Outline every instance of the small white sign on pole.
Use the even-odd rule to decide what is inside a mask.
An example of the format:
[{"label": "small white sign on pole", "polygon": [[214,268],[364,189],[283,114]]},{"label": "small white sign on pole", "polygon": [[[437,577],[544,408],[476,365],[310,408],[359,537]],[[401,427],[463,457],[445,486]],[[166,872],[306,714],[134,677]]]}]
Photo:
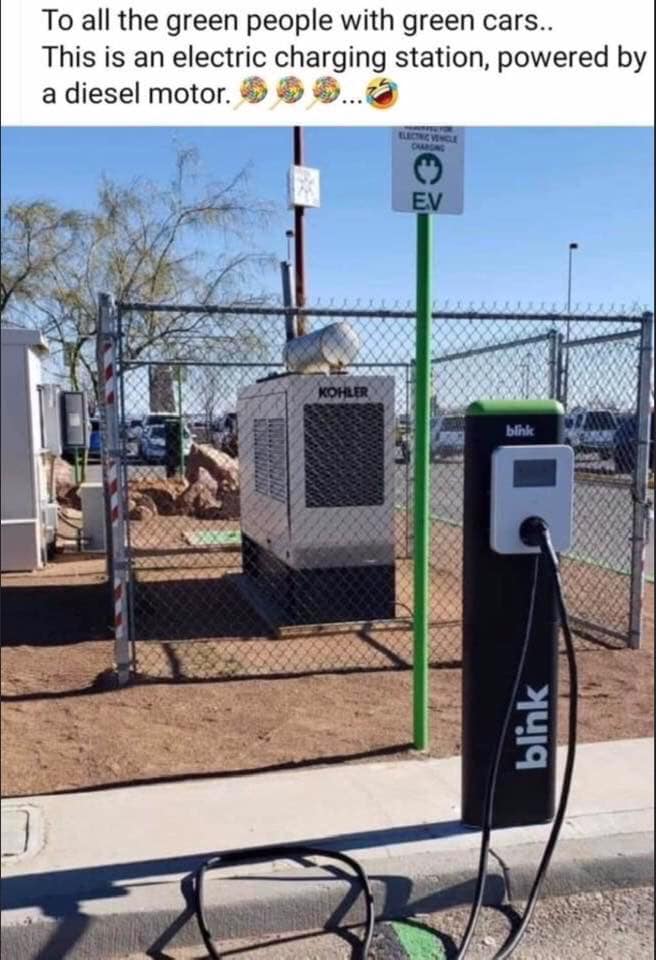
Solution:
[{"label": "small white sign on pole", "polygon": [[298,206],[320,208],[320,171],[314,168],[293,165],[289,172],[288,189],[288,201],[290,209]]},{"label": "small white sign on pole", "polygon": [[464,206],[464,127],[402,127],[392,129],[392,206],[395,211],[423,214],[462,214]]}]

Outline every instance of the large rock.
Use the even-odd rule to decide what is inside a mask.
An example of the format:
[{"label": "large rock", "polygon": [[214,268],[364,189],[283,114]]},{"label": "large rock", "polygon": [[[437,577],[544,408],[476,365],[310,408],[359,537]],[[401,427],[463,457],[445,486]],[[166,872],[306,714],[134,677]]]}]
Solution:
[{"label": "large rock", "polygon": [[197,445],[193,443],[186,465],[186,477],[192,485],[201,479],[200,470],[204,471],[216,481],[216,494],[220,499],[226,492],[236,492],[239,488],[239,466],[237,460],[207,444]]},{"label": "large rock", "polygon": [[194,517],[201,519],[221,519],[221,504],[206,484],[197,481],[190,485],[178,499],[176,504],[177,512],[182,515]]},{"label": "large rock", "polygon": [[198,468],[198,474],[194,483],[199,484],[210,492],[214,496],[216,496],[218,489],[218,481],[203,467]]},{"label": "large rock", "polygon": [[130,497],[135,501],[135,505],[139,506],[139,498],[148,498],[146,505],[149,509],[153,504],[157,514],[164,516],[170,516],[178,513],[177,506],[178,498],[184,493],[188,486],[187,481],[179,478],[157,480],[153,479],[142,481],[137,481],[130,484]]},{"label": "large rock", "polygon": [[78,510],[82,508],[75,479],[73,466],[60,457],[55,457],[51,464],[46,465],[47,470],[52,469],[52,482],[57,502],[63,505],[71,507]]},{"label": "large rock", "polygon": [[54,457],[54,462],[52,465],[52,470],[55,489],[57,491],[62,487],[69,487],[74,486],[74,470],[72,465],[60,457]]},{"label": "large rock", "polygon": [[155,501],[147,494],[141,493],[137,493],[128,501],[128,511],[129,519],[140,521],[152,519],[158,515],[157,507]]}]

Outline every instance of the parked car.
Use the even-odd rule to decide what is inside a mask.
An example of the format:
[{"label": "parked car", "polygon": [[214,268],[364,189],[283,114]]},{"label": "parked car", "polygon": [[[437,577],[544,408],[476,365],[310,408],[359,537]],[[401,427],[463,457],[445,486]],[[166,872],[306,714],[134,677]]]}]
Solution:
[{"label": "parked car", "polygon": [[399,415],[396,422],[395,437],[395,458],[396,462],[406,464],[410,463],[411,456],[410,433],[410,427],[408,415]]},{"label": "parked car", "polygon": [[88,450],[87,457],[89,461],[94,460],[100,460],[102,451],[101,442],[100,422],[99,419],[94,418],[90,420],[88,443]]},{"label": "parked car", "polygon": [[[179,414],[172,412],[153,412],[148,414],[143,422],[143,428],[164,424],[168,422],[179,422],[180,418]],[[183,422],[186,422],[183,415]]]},{"label": "parked car", "polygon": [[[163,463],[166,456],[166,437],[167,423],[159,423],[144,427],[140,440],[140,451],[142,459],[149,464]],[[192,436],[188,428],[184,425],[182,450],[184,458],[188,457],[191,450]]]},{"label": "parked car", "polygon": [[218,449],[234,458],[238,457],[238,429],[237,414],[234,412],[229,412],[219,419],[215,426],[212,437],[213,444]]},{"label": "parked car", "polygon": [[130,419],[127,424],[127,429],[126,436],[128,441],[134,441],[139,439],[143,430],[144,424],[142,419]]},{"label": "parked car", "polygon": [[565,440],[577,453],[596,453],[603,459],[610,459],[613,453],[614,437],[619,425],[618,415],[610,410],[595,409],[574,411],[566,418],[565,427]]},{"label": "parked car", "polygon": [[[613,445],[613,456],[616,473],[631,474],[635,470],[637,455],[637,429],[638,421],[635,415],[630,418],[624,419],[615,434]],[[654,428],[654,416],[652,411],[650,418],[649,466],[652,471],[654,470],[654,443],[655,439]]]},{"label": "parked car", "polygon": [[439,419],[432,433],[431,451],[433,459],[437,459],[463,453],[465,445],[465,417],[461,415],[446,415]]}]

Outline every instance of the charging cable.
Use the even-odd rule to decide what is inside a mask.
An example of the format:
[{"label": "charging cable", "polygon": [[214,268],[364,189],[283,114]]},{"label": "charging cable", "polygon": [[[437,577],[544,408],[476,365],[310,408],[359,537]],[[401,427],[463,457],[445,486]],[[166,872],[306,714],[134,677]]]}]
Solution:
[{"label": "charging cable", "polygon": [[[470,916],[455,960],[462,960],[467,954],[480,916],[488,870],[488,863],[497,783],[502,754],[519,689],[532,633],[541,560],[547,564],[555,583],[559,616],[565,639],[570,677],[568,747],[560,799],[552,828],[530,892],[522,919],[502,948],[495,954],[493,960],[505,960],[513,954],[527,931],[563,824],[572,784],[577,736],[578,677],[573,639],[566,607],[559,563],[546,522],[538,517],[531,517],[522,522],[519,535],[526,545],[539,547],[541,552],[535,555],[525,632],[505,715],[499,734],[486,786],[479,866]],[[295,860],[318,856],[334,860],[351,868],[360,882],[365,902],[366,913],[365,926],[360,953],[361,960],[368,960],[374,931],[375,917],[374,901],[368,876],[360,863],[344,853],[291,844],[225,852],[217,855],[202,865],[195,876],[194,891],[194,906],[203,942],[212,960],[222,960],[207,923],[204,899],[204,881],[207,870],[239,864],[254,863],[283,858]]]},{"label": "charging cable", "polygon": [[497,740],[495,751],[488,776],[484,801],[483,823],[477,880],[470,914],[461,945],[455,959],[462,960],[468,952],[480,916],[488,870],[488,862],[498,775],[503,749],[518,693],[532,631],[536,599],[540,556],[536,555],[534,562],[528,613],[524,637],[514,677],[513,686],[508,698],[508,704]]},{"label": "charging cable", "polygon": [[573,638],[566,607],[558,557],[552,543],[548,525],[541,517],[529,517],[520,526],[520,537],[527,546],[537,546],[541,549],[535,560],[525,635],[517,666],[512,690],[498,739],[486,787],[480,859],[475,893],[470,915],[461,946],[454,960],[462,960],[468,952],[480,914],[488,868],[488,859],[497,780],[502,753],[513,711],[528,649],[533,625],[540,558],[547,564],[555,583],[559,616],[565,639],[570,679],[569,702],[568,746],[560,798],[553,825],[529,895],[524,913],[518,926],[500,950],[494,955],[493,960],[505,960],[512,955],[524,937],[533,915],[564,820],[572,784],[577,739],[578,675]]},{"label": "charging cable", "polygon": [[322,857],[336,861],[351,868],[360,882],[365,902],[365,923],[360,955],[363,960],[367,960],[373,938],[375,921],[375,904],[367,873],[359,862],[342,852],[332,851],[303,845],[287,844],[224,852],[205,862],[196,873],[194,885],[194,903],[197,920],[205,947],[212,960],[221,960],[221,955],[214,941],[206,920],[204,896],[204,882],[206,872],[211,869],[242,864],[263,862],[278,859],[302,860],[311,857]]}]

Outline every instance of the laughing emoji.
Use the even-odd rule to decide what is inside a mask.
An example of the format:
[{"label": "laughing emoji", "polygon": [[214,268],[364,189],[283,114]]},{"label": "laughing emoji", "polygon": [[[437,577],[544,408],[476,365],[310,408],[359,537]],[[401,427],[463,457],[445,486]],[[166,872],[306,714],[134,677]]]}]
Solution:
[{"label": "laughing emoji", "polygon": [[388,109],[394,106],[398,99],[398,87],[396,83],[388,78],[384,78],[377,77],[370,81],[366,89],[366,99],[368,104],[377,109]]}]

